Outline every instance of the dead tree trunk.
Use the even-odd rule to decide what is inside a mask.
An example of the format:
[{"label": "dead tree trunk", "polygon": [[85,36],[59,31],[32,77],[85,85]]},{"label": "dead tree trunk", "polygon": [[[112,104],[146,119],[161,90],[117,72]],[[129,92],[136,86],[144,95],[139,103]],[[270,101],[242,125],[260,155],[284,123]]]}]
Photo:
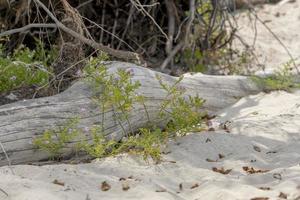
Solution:
[{"label": "dead tree trunk", "polygon": [[[0,106],[0,141],[4,148],[12,164],[19,164],[39,161],[43,159],[47,159],[49,155],[42,151],[34,148],[32,142],[35,137],[42,134],[45,130],[54,128],[61,125],[69,119],[77,115],[80,119],[79,128],[100,123],[102,114],[91,98],[93,94],[88,85],[83,81],[78,81],[71,87],[61,94],[49,97],[22,101],[6,105]],[[197,94],[206,100],[204,108],[209,112],[212,113],[233,104],[241,98],[250,94],[254,94],[263,90],[246,77],[238,76],[213,76],[198,74],[186,75],[179,85],[187,89],[186,95],[193,95]],[[156,77],[157,72],[165,83],[171,84],[175,82],[177,78],[128,63],[116,62],[111,62],[106,64],[110,73],[114,73],[117,69],[122,68],[134,70],[133,80],[140,80],[141,86],[137,91],[146,97],[146,104],[151,120],[155,120],[160,104],[167,93],[161,87]],[[119,139],[123,136],[122,130],[118,124],[114,119],[114,112],[112,110],[106,111],[105,118],[105,132],[107,136]],[[146,114],[142,106],[137,106],[131,111],[129,119],[135,130],[144,126],[147,122]],[[5,154],[0,147],[0,166],[8,164]],[[65,149],[65,155],[70,154],[70,149]],[[124,123],[124,128],[129,132],[129,128]]]}]

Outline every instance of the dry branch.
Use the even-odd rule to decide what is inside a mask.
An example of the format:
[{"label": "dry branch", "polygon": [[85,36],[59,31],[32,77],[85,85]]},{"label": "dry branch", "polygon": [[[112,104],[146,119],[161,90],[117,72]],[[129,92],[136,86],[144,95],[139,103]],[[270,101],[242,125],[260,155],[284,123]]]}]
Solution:
[{"label": "dry branch", "polygon": [[7,31],[3,31],[5,32],[0,33],[0,37],[5,37],[3,36],[11,35],[17,33],[25,32],[33,28],[57,28],[56,24],[43,24],[38,23],[34,24],[29,24],[23,27],[9,30]]},{"label": "dry branch", "polygon": [[111,48],[107,46],[105,46],[92,40],[87,38],[80,34],[70,29],[60,22],[46,6],[39,0],[34,0],[49,16],[56,24],[60,29],[67,33],[76,38],[82,42],[96,49],[98,49],[104,52],[117,58],[123,59],[126,60],[131,60],[138,61],[138,63],[141,63],[142,59],[139,54],[127,51],[120,50],[116,50]]},{"label": "dry branch", "polygon": [[[192,51],[191,53],[213,50],[208,48],[216,41],[222,44],[222,40],[216,40],[216,36],[219,31],[224,20],[209,24],[207,21],[214,15],[211,15],[212,10],[206,3],[215,2],[221,6],[214,10],[218,15],[223,14],[225,15],[226,9],[223,9],[223,1],[200,1],[190,0],[186,1],[182,0],[178,1],[170,0],[159,1],[155,0],[147,1],[148,0],[86,1],[86,2],[75,0],[39,0],[25,1],[16,1],[27,3],[25,7],[20,10],[22,18],[16,25],[13,19],[17,18],[16,13],[12,12],[19,4],[23,6],[23,3],[14,3],[8,16],[0,15],[0,24],[2,21],[6,25],[3,30],[14,29],[13,33],[25,30],[26,31],[35,23],[45,24],[54,22],[60,31],[60,36],[68,36],[76,41],[87,45],[92,48],[101,50],[117,58],[128,61],[139,61],[136,63],[143,63],[142,58],[147,62],[147,66],[158,67],[163,63],[162,68],[177,66],[189,66],[189,61],[184,58],[186,52]],[[21,43],[27,46],[31,46],[31,39],[33,35],[26,34],[26,40],[23,41],[25,34],[11,36],[11,41],[4,42],[9,52],[11,52]],[[47,34],[41,35],[40,39],[47,44],[57,44],[59,48],[65,43],[57,39],[57,31]],[[77,18],[82,31],[73,28],[69,23],[76,25],[77,21]],[[72,9],[79,17],[72,18],[68,13]],[[85,55],[90,54],[91,48],[84,48]],[[71,9],[66,9],[66,2],[72,6]],[[13,42],[14,38],[20,38],[18,43]],[[182,46],[182,42],[185,46],[178,50],[174,48]],[[20,31],[18,27],[22,27]],[[172,70],[176,71],[173,67]]]}]

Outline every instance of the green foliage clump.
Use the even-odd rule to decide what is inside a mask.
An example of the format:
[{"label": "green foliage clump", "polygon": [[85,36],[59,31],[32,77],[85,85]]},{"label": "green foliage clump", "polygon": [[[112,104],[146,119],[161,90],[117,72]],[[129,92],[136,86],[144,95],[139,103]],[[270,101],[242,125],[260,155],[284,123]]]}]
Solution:
[{"label": "green foliage clump", "polygon": [[167,126],[167,131],[170,133],[179,133],[180,135],[184,135],[189,132],[197,130],[197,128],[202,128],[198,125],[205,114],[200,110],[203,105],[205,101],[197,95],[192,97],[193,96],[188,96],[187,98],[183,97],[184,92],[185,94],[185,89],[177,85],[182,81],[183,77],[180,77],[174,84],[170,86],[164,83],[158,75],[157,78],[161,86],[167,93],[167,95],[162,103],[161,108],[159,114],[162,118],[166,117],[170,120]]},{"label": "green foliage clump", "polygon": [[126,137],[123,141],[119,142],[115,140],[107,140],[102,133],[99,128],[95,128],[91,131],[92,135],[92,141],[89,143],[85,143],[80,145],[81,149],[91,156],[95,158],[101,158],[115,155],[126,152],[135,154],[142,155],[145,160],[150,157],[154,160],[160,160],[161,156],[161,147],[163,146],[163,142],[165,138],[164,133],[159,129],[152,130],[145,128],[139,129],[139,133],[134,136],[130,136]]},{"label": "green foliage clump", "polygon": [[98,134],[103,132],[98,128],[100,127],[94,127],[91,131],[92,141],[89,143],[84,143],[80,144],[80,148],[84,151],[89,155],[95,158],[99,158],[104,157],[108,155],[118,147],[118,142],[114,140],[107,140],[104,136],[103,134]]},{"label": "green foliage clump", "polygon": [[[205,73],[213,66],[223,67],[225,63],[224,58],[229,56],[229,53],[226,52],[229,48],[227,44],[231,37],[228,32],[224,30],[220,24],[223,24],[224,18],[223,12],[218,12],[219,8],[215,8],[212,1],[200,1],[202,2],[197,4],[196,13],[197,16],[200,16],[201,20],[199,21],[196,20],[193,25],[193,31],[189,32],[185,39],[188,39],[187,45],[184,49],[183,54],[179,55],[175,58],[175,63],[181,63],[186,66],[186,70],[193,72],[198,72]],[[189,11],[184,14],[188,17],[192,14]]]},{"label": "green foliage clump", "polygon": [[51,73],[49,67],[46,67],[53,61],[56,56],[57,52],[54,48],[51,50],[44,50],[42,43],[38,42],[36,50],[31,50],[25,47],[22,47],[17,50],[16,49],[12,55],[5,56],[4,51],[4,47],[0,44],[0,92],[5,92],[13,90],[23,86],[38,86],[45,85],[49,80],[49,76]]},{"label": "green foliage clump", "polygon": [[263,77],[252,76],[252,80],[259,85],[263,87],[264,87],[265,91],[271,91],[278,90],[291,91],[291,89],[296,88],[300,88],[300,84],[295,82],[294,82],[292,73],[291,72],[291,67],[292,61],[288,61],[290,62],[285,63],[283,69],[276,72],[275,73],[274,75],[262,78]]},{"label": "green foliage clump", "polygon": [[211,11],[213,10],[213,7],[210,1],[205,1],[200,4],[199,5],[197,9],[197,12],[202,14],[202,18],[206,24],[209,24],[212,13]]},{"label": "green foliage clump", "polygon": [[203,73],[203,72],[207,71],[207,67],[204,63],[204,56],[201,50],[197,49],[193,51],[191,50],[193,49],[186,49],[183,54],[183,58],[182,58],[185,63],[189,66],[189,71],[194,72],[199,72]]},{"label": "green foliage clump", "polygon": [[[92,142],[83,145],[83,150],[93,157],[99,158],[111,155],[115,155],[124,152],[128,152],[141,154],[145,158],[149,156],[155,159],[160,159],[160,148],[162,145],[162,137],[164,135],[160,129],[144,128],[139,130],[138,134],[134,135],[134,131],[129,120],[129,113],[133,108],[133,104],[142,104],[147,114],[149,120],[147,109],[144,102],[144,97],[136,93],[136,90],[140,87],[140,83],[137,81],[132,81],[131,78],[134,72],[130,70],[119,69],[115,74],[109,74],[105,66],[101,65],[102,58],[92,58],[89,65],[85,68],[86,75],[91,86],[97,91],[101,90],[101,95],[95,95],[94,100],[99,106],[102,113],[102,122],[101,127],[92,130]],[[110,108],[112,108],[114,112],[114,116],[126,137],[122,142],[117,142],[114,140],[107,140],[104,136],[104,123],[105,115],[104,117],[105,110]],[[122,124],[125,120],[130,130],[129,135],[125,130]]]},{"label": "green foliage clump", "polygon": [[34,139],[33,143],[35,147],[44,150],[49,153],[52,158],[59,157],[63,148],[66,147],[66,144],[72,141],[75,137],[79,135],[80,131],[76,127],[76,126],[79,122],[79,118],[75,118],[71,119],[65,124],[61,127],[55,129],[47,130],[43,133],[43,135]]},{"label": "green foliage clump", "polygon": [[[94,98],[95,102],[99,105],[102,113],[104,114],[105,110],[109,108],[113,109],[115,117],[122,129],[125,135],[127,134],[121,122],[125,119],[130,128],[131,134],[133,134],[133,130],[129,121],[129,113],[133,108],[134,103],[137,103],[142,97],[134,92],[140,87],[140,83],[137,81],[133,82],[131,79],[132,73],[130,70],[126,71],[124,69],[120,69],[114,74],[109,74],[105,66],[100,64],[102,60],[101,58],[92,58],[90,64],[86,68],[85,72],[87,77],[90,84],[95,90],[100,89],[102,94],[99,96],[96,95]],[[102,114],[102,122],[104,122],[104,117]],[[102,124],[102,131],[104,130],[103,123]]]},{"label": "green foliage clump", "polygon": [[154,160],[158,161],[161,157],[161,149],[164,145],[164,142],[167,136],[167,133],[158,128],[152,129],[146,128],[143,128],[139,129],[139,134],[135,136],[131,136],[121,145],[121,149],[137,154],[141,154],[142,155],[145,160],[149,157],[150,157]]},{"label": "green foliage clump", "polygon": [[[137,94],[137,89],[142,85],[137,81],[133,81],[131,76],[135,73],[130,69],[120,69],[114,73],[109,73],[107,69],[101,62],[104,58],[91,58],[89,65],[85,68],[85,74],[89,83],[94,90],[94,101],[98,106],[99,110],[102,114],[101,121],[101,125],[95,127],[90,130],[90,137],[83,140],[89,142],[81,142],[78,146],[80,150],[95,158],[100,158],[127,152],[142,155],[144,159],[150,157],[157,161],[161,159],[161,152],[168,138],[178,135],[182,136],[191,131],[199,130],[199,124],[203,115],[200,109],[205,101],[197,96],[193,96],[184,97],[185,90],[178,85],[184,77],[181,77],[172,85],[165,84],[159,76],[156,76],[161,86],[167,93],[165,99],[160,106],[159,114],[157,117],[159,121],[168,121],[165,131],[156,127],[151,123],[145,102],[145,98],[141,95]],[[36,146],[55,154],[59,153],[60,149],[64,147],[64,143],[68,142],[79,133],[68,135],[66,131],[70,129],[69,123],[65,127],[59,130],[45,132],[42,137],[35,140]],[[117,141],[113,139],[107,139],[105,136],[105,129],[104,125],[105,117],[105,113],[108,109],[112,109],[114,117],[124,134],[122,141]],[[148,118],[149,126],[134,130],[129,119],[129,114],[133,107],[138,104],[142,105]],[[126,132],[125,123],[129,128],[129,134]],[[52,139],[54,134],[55,140]]]}]

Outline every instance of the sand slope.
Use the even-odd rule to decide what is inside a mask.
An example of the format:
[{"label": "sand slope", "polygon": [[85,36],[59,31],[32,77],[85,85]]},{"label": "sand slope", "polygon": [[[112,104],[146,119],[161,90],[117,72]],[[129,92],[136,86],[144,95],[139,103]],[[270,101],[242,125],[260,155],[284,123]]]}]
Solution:
[{"label": "sand slope", "polygon": [[[108,158],[88,164],[72,165],[54,165],[38,167],[34,166],[13,166],[14,176],[8,167],[0,167],[0,188],[7,192],[9,198],[0,192],[0,199],[25,200],[48,200],[129,199],[242,199],[250,199],[256,197],[268,197],[272,199],[277,199],[281,192],[289,199],[296,199],[300,197],[300,92],[293,94],[282,92],[274,92],[270,94],[260,94],[244,98],[230,108],[220,112],[218,117],[213,121],[216,131],[192,134],[169,143],[168,154],[163,156],[164,160],[161,164],[148,164],[138,158],[132,156],[124,155],[113,158]],[[250,174],[242,168],[246,166],[258,170],[271,170],[267,172]],[[233,170],[226,175],[212,171],[213,167]],[[101,184],[104,180],[112,187],[107,191],[101,191]],[[227,132],[218,126],[225,122],[228,128]],[[128,186],[130,187],[126,192],[121,188]],[[54,184],[53,180],[58,180],[58,184]],[[59,184],[64,182],[64,186]]]},{"label": "sand slope", "polygon": [[[256,19],[255,15],[244,12],[240,14],[236,14],[238,26],[237,34],[249,45],[254,47],[254,52],[257,58],[252,60],[256,66],[255,69],[262,70],[264,67],[267,73],[281,66],[292,59],[285,48],[287,48],[290,53],[295,60],[296,65],[300,68],[300,16],[300,0],[291,1],[289,0],[283,0],[276,5],[264,5],[263,8],[256,8],[256,14],[262,22]],[[236,48],[241,49],[241,44],[239,40],[235,38],[234,43]],[[273,34],[275,34],[277,38],[275,38]],[[280,43],[277,39],[278,39],[282,42]],[[262,66],[257,66],[258,64]]]}]

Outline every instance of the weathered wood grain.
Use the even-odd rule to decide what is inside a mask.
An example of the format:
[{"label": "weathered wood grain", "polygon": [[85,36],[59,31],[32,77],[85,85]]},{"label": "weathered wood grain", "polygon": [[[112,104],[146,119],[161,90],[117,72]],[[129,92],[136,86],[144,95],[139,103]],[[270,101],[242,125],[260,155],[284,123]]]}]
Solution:
[{"label": "weathered wood grain", "polygon": [[[63,124],[68,120],[77,116],[80,118],[80,128],[100,123],[102,114],[91,98],[93,94],[87,83],[83,81],[78,81],[66,91],[60,94],[50,97],[21,101],[6,105],[0,106],[0,140],[4,147],[12,163],[17,164],[33,162],[48,158],[49,155],[43,151],[34,149],[32,142],[35,137],[42,134],[45,130],[54,128]],[[246,77],[240,76],[213,76],[198,74],[186,75],[179,85],[187,89],[186,95],[193,95],[197,94],[206,100],[204,108],[209,112],[212,113],[233,104],[241,98],[250,94],[258,93],[263,90]],[[114,62],[106,63],[110,73],[114,73],[118,68],[133,69],[134,73],[133,80],[139,80],[142,86],[137,91],[145,96],[147,105],[151,120],[155,121],[159,107],[160,102],[164,99],[166,93],[161,87],[155,75],[158,73],[162,78],[165,83],[173,84],[177,78],[134,65],[130,63]],[[122,130],[114,119],[112,110],[105,113],[105,127],[107,136],[119,139],[123,136]],[[147,119],[146,114],[142,106],[137,106],[130,112],[130,119],[135,129],[142,127],[147,123]],[[0,166],[8,164],[4,153],[0,148]],[[70,154],[70,149],[65,149],[65,155]],[[124,122],[125,130],[129,129]]]}]

